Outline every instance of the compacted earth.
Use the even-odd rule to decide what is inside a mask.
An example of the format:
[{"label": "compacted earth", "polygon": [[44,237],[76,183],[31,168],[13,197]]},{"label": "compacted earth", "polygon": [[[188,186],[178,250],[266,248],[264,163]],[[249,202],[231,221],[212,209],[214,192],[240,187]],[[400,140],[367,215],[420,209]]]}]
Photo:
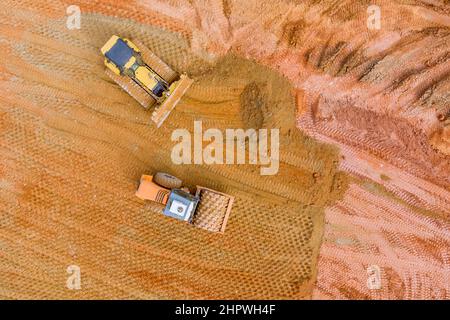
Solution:
[{"label": "compacted earth", "polygon": [[[71,1],[4,1],[0,14],[0,199],[0,298],[282,299],[450,299],[450,80],[450,4],[446,1],[292,1],[284,0],[262,1],[207,0],[181,1],[79,1],[80,29],[68,29]],[[141,41],[178,72],[187,73],[195,82],[159,130],[150,122],[150,114],[105,75],[100,47],[114,34]],[[259,165],[194,164],[178,166],[171,161],[171,132],[182,127],[193,133],[194,121],[202,121],[203,129],[279,129],[279,169],[276,175],[261,176]],[[181,178],[189,188],[199,184],[236,196],[225,234],[219,236],[163,216],[157,205],[139,200],[134,194],[141,174],[167,171]],[[66,283],[74,264],[81,270],[81,290],[69,290]],[[381,22],[374,29],[373,18]]]}]

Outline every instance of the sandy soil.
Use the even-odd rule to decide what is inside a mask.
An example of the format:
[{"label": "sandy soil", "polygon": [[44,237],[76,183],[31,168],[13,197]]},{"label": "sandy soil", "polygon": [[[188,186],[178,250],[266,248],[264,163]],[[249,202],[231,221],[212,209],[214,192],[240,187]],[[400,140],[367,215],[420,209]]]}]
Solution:
[{"label": "sandy soil", "polygon": [[[426,2],[379,1],[383,14],[383,28],[377,32],[366,30],[367,4],[363,1],[276,1],[277,5],[255,1],[139,1],[122,3],[81,1],[82,29],[67,30],[65,12],[69,2],[6,1],[0,14],[0,47],[4,56],[0,65],[0,251],[0,295],[5,298],[445,298],[449,299],[449,262],[450,160],[448,151],[449,115],[449,6],[444,1]],[[139,39],[179,72],[187,72],[196,82],[159,131],[149,121],[150,115],[106,77],[99,49],[112,33]],[[277,176],[261,177],[258,167],[249,165],[229,166],[210,165],[174,166],[170,159],[170,133],[177,127],[192,129],[194,120],[202,120],[204,128],[280,128],[280,170]],[[140,174],[158,170],[173,172],[190,186],[200,184],[232,194],[237,198],[224,236],[210,234],[163,217],[156,206],[138,201],[133,195]],[[65,286],[69,264],[81,266],[83,290],[69,291]],[[366,267],[376,264],[382,269],[382,289],[368,291]]]}]

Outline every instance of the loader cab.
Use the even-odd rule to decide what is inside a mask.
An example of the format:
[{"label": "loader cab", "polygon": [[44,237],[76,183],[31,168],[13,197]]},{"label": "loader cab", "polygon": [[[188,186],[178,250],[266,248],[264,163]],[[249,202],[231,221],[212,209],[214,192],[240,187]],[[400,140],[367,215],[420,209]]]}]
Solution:
[{"label": "loader cab", "polygon": [[170,194],[165,208],[163,212],[166,216],[170,216],[179,220],[190,221],[192,218],[198,203],[199,199],[191,194],[180,189],[173,189]]}]

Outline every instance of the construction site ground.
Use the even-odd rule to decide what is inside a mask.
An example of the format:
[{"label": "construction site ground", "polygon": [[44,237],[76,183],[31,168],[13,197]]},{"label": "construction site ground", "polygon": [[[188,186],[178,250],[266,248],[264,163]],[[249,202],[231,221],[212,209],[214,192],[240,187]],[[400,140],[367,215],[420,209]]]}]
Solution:
[{"label": "construction site ground", "polygon": [[[450,298],[450,131],[449,76],[450,10],[448,2],[378,1],[383,13],[383,27],[375,33],[367,29],[367,1],[177,1],[77,1],[81,11],[81,29],[68,30],[66,9],[71,1],[4,1],[0,10],[0,288],[0,298],[105,299],[325,299]],[[150,120],[151,114],[106,75],[100,48],[114,34],[140,41],[176,71],[196,80],[159,129]],[[204,128],[280,129],[280,167],[277,175],[261,176],[259,166],[249,164],[231,165],[175,165],[171,159],[171,132],[180,127],[193,132],[194,120],[201,120]],[[134,195],[141,175],[159,171],[168,172],[182,179],[192,190],[197,184],[235,196],[225,234],[215,234],[163,216],[158,205],[140,200]],[[69,265],[79,265],[82,277],[82,290],[68,290],[66,283]],[[374,264],[381,269],[381,288],[372,291],[367,285],[367,269]]]}]

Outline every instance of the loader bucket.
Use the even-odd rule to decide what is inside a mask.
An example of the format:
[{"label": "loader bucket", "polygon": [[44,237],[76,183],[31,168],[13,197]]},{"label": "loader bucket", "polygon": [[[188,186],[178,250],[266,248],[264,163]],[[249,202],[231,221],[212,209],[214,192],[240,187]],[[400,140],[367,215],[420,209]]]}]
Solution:
[{"label": "loader bucket", "polygon": [[168,98],[159,106],[158,105],[152,115],[152,120],[156,125],[159,128],[182,97],[186,92],[193,82],[187,75],[182,74],[179,80],[175,82],[175,87]]}]

